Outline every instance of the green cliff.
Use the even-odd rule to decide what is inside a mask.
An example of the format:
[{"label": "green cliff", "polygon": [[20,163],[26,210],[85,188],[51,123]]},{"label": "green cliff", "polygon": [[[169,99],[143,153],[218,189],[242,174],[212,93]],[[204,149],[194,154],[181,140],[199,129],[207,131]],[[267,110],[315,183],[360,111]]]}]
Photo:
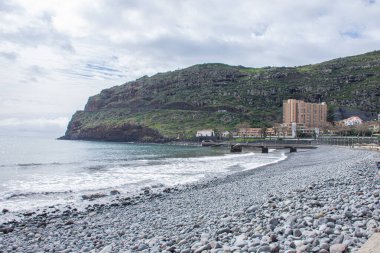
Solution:
[{"label": "green cliff", "polygon": [[83,111],[78,111],[73,115],[63,139],[105,140],[116,141],[158,141],[177,137],[192,138],[197,129],[210,128],[225,130],[232,129],[242,123],[257,127],[268,126],[282,120],[282,101],[289,98],[302,99],[309,102],[326,101],[330,108],[331,116],[336,120],[356,114],[365,119],[373,117],[380,109],[380,51],[374,51],[366,54],[336,59],[318,64],[295,67],[276,67],[252,68],[219,64],[204,64],[192,66],[188,68],[165,73],[160,73],[150,77],[145,76],[135,81],[103,90],[100,94],[90,97]]}]

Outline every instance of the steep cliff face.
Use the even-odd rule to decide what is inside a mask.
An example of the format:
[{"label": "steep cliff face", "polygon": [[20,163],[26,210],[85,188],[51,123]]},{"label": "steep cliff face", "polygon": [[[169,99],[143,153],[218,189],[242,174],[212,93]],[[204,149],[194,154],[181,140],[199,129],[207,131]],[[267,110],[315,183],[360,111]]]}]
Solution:
[{"label": "steep cliff face", "polygon": [[84,111],[74,114],[64,137],[70,139],[88,139],[122,141],[155,141],[174,137],[188,138],[194,135],[196,129],[205,128],[231,129],[240,123],[247,123],[253,126],[268,125],[274,122],[281,122],[282,113],[282,100],[290,98],[302,99],[309,102],[326,101],[335,113],[335,120],[357,114],[364,118],[373,117],[380,109],[380,51],[338,59],[319,64],[290,68],[282,67],[250,68],[220,64],[207,64],[197,65],[181,70],[157,74],[151,77],[143,77],[132,82],[101,91],[100,94],[90,97]]},{"label": "steep cliff face", "polygon": [[91,140],[104,141],[127,142],[161,142],[165,141],[164,137],[156,130],[139,125],[126,122],[116,124],[98,123],[91,125],[84,125],[81,119],[81,115],[83,115],[83,112],[76,112],[73,116],[68,126],[65,136],[61,137],[61,139],[76,140]]},{"label": "steep cliff face", "polygon": [[224,87],[236,83],[242,78],[249,74],[242,72],[238,68],[220,64],[205,64],[203,65],[198,65],[182,70],[155,75],[149,78],[144,77],[132,82],[127,83],[123,85],[104,90],[101,93],[90,98],[85,108],[85,111],[98,111],[103,109],[122,108],[126,108],[133,112],[144,111],[161,108],[167,109],[201,110],[205,107],[214,105],[210,99],[219,99],[208,95],[209,99],[205,101],[201,93],[217,92]]}]

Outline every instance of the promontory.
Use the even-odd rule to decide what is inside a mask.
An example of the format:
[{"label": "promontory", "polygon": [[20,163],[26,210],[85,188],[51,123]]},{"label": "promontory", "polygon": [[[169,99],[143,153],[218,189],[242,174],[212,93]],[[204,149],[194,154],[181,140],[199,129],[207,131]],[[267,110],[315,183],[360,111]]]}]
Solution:
[{"label": "promontory", "polygon": [[195,65],[184,69],[142,77],[134,81],[103,90],[98,94],[90,97],[83,111],[78,111],[73,115],[63,139],[70,139],[118,141],[159,142],[177,138],[190,139],[194,137],[197,129],[210,128],[224,130],[231,130],[241,123],[256,127],[265,127],[282,120],[282,101],[289,98],[302,99],[309,102],[326,101],[329,106],[329,120],[338,120],[354,114],[366,119],[372,114],[380,111],[380,50],[364,54],[337,59],[317,64],[294,67],[272,67],[254,68],[221,64],[205,64]]}]

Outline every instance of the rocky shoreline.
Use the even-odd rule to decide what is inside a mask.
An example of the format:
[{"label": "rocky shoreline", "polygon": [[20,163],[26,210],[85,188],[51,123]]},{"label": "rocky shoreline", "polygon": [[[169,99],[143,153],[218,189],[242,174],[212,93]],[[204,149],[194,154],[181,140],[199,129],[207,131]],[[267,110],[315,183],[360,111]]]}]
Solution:
[{"label": "rocky shoreline", "polygon": [[131,199],[123,199],[108,205],[91,205],[84,211],[69,209],[60,212],[40,214],[21,221],[3,225],[0,230],[0,252],[183,252],[317,252],[354,252],[367,240],[370,235],[379,230],[380,214],[380,185],[375,162],[380,160],[380,153],[344,148],[323,146],[318,149],[292,154],[285,161],[275,164],[190,186],[176,189],[167,189],[161,193],[151,193],[148,189],[142,197]]}]

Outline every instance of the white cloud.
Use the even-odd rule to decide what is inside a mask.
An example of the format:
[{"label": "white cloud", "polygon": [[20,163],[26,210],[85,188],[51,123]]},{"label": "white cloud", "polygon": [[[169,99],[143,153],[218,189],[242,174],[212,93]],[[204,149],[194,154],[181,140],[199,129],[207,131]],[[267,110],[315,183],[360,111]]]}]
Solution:
[{"label": "white cloud", "polygon": [[4,119],[0,119],[0,127],[6,127],[10,126],[14,127],[23,126],[29,127],[30,126],[38,127],[53,126],[57,126],[62,128],[66,127],[66,126],[68,122],[68,118],[62,117],[50,119],[44,118],[26,119],[10,118]]},{"label": "white cloud", "polygon": [[263,66],[292,66],[319,62],[337,57],[357,54],[378,49],[380,38],[380,3],[373,0],[312,0],[308,1],[300,0],[285,1],[281,0],[239,0],[235,1],[219,0],[206,1],[196,0],[173,1],[169,0],[149,1],[115,0],[110,2],[105,0],[58,0],[43,1],[15,0],[0,3],[0,90],[0,115],[19,113],[38,115],[53,113],[68,117],[77,109],[83,108],[88,96],[98,93],[102,89],[144,76],[189,66],[197,63],[214,62],[258,67]]},{"label": "white cloud", "polygon": [[64,117],[52,118],[45,118],[41,117],[41,118],[22,119],[18,118],[10,118],[0,119],[0,134],[4,134],[13,135],[18,134],[27,135],[31,134],[35,135],[35,134],[51,136],[59,137],[59,136],[63,135],[69,119]]}]

